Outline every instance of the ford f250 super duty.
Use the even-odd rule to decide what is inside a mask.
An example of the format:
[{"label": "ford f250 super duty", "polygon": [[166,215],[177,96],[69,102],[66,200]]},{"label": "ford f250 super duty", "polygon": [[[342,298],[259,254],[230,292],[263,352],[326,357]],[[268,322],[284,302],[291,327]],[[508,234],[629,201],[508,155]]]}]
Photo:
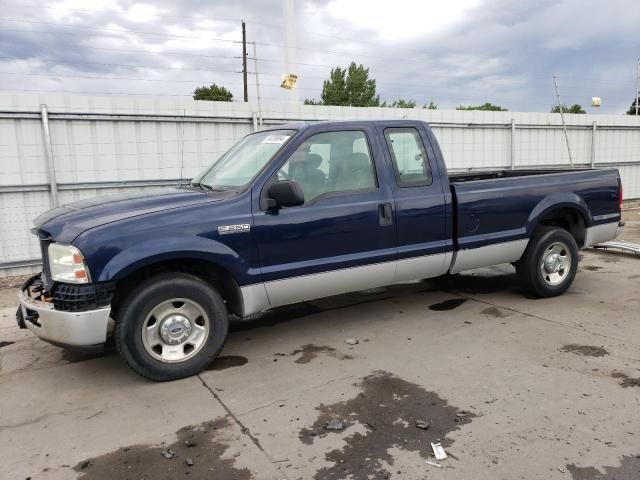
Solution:
[{"label": "ford f250 super duty", "polygon": [[618,170],[517,170],[448,174],[439,146],[429,126],[421,121],[391,121],[323,122],[285,125],[247,135],[185,188],[81,200],[46,212],[36,219],[33,231],[40,241],[44,271],[27,281],[19,291],[18,323],[46,341],[65,347],[96,347],[112,338],[121,356],[135,372],[154,380],[169,380],[196,374],[210,364],[224,346],[231,314],[242,319],[275,307],[353,291],[455,273],[508,262],[514,264],[523,289],[540,298],[564,293],[575,278],[580,249],[615,237],[621,229],[622,190]]}]

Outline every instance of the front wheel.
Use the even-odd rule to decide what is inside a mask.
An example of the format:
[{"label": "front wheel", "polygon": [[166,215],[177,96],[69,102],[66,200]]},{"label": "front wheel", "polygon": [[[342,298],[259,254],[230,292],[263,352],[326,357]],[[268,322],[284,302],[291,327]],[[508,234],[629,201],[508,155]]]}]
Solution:
[{"label": "front wheel", "polygon": [[196,276],[180,273],[167,273],[150,278],[137,287],[124,302],[116,325],[115,342],[121,356],[136,373],[155,381],[164,381],[187,377],[199,373],[213,361],[223,346],[228,334],[228,315],[222,298],[211,286]]},{"label": "front wheel", "polygon": [[565,292],[571,285],[575,277],[578,264],[578,248],[574,237],[566,230],[556,227],[540,227],[535,232],[523,257],[516,265],[517,274],[524,289],[537,297],[544,298],[556,296]]}]

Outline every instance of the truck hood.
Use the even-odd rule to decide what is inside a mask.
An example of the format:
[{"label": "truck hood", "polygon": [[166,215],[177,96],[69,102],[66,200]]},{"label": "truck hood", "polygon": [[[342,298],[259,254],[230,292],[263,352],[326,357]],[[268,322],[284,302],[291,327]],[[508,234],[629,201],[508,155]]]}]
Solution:
[{"label": "truck hood", "polygon": [[171,189],[155,190],[103,196],[76,201],[50,210],[40,215],[33,221],[38,232],[46,234],[56,241],[63,243],[71,243],[78,235],[87,230],[109,223],[133,217],[181,207],[220,200],[221,193],[212,193],[195,190],[175,188]]}]

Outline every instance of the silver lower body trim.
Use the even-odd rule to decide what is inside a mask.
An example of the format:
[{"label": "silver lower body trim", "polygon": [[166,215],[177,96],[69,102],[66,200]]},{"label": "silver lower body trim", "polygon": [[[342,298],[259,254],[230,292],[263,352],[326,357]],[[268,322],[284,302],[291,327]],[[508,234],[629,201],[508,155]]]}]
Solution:
[{"label": "silver lower body trim", "polygon": [[593,245],[614,239],[622,233],[622,228],[618,221],[615,222],[607,223],[589,227],[586,230],[584,246],[585,248]]},{"label": "silver lower body trim", "polygon": [[[82,347],[97,345],[106,343],[110,311],[110,307],[82,312],[66,312],[53,309],[53,304],[36,300],[26,295],[21,289],[18,294],[20,305],[25,323],[28,329],[41,339],[63,346]],[[27,320],[27,309],[38,313],[37,324]]]},{"label": "silver lower body trim", "polygon": [[505,242],[472,249],[460,250],[456,253],[455,260],[449,272],[453,274],[482,267],[497,265],[503,263],[515,262],[521,258],[528,244],[529,239],[523,239],[514,241]]},{"label": "silver lower body trim", "polygon": [[363,266],[330,271],[273,281],[241,287],[244,305],[244,315],[247,316],[274,307],[342,294],[350,292],[390,285],[396,283],[433,277],[446,273],[452,257],[452,251],[447,253],[424,256]]}]

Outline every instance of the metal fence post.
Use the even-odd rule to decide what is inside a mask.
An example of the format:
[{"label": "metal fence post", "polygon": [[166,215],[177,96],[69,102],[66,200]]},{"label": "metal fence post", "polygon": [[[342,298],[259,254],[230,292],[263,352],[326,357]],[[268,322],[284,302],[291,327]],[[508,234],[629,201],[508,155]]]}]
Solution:
[{"label": "metal fence post", "polygon": [[592,124],[592,128],[591,149],[591,157],[590,155],[591,163],[591,168],[595,168],[596,158],[596,138],[597,126],[597,122],[594,121]]},{"label": "metal fence post", "polygon": [[515,169],[515,162],[516,158],[515,146],[516,126],[515,119],[511,119],[511,125],[510,148],[510,167],[512,170]]},{"label": "metal fence post", "polygon": [[51,141],[48,118],[48,114],[46,104],[41,104],[41,118],[47,163],[50,188],[50,192],[52,207],[58,207],[58,191],[57,186],[55,166]]}]

